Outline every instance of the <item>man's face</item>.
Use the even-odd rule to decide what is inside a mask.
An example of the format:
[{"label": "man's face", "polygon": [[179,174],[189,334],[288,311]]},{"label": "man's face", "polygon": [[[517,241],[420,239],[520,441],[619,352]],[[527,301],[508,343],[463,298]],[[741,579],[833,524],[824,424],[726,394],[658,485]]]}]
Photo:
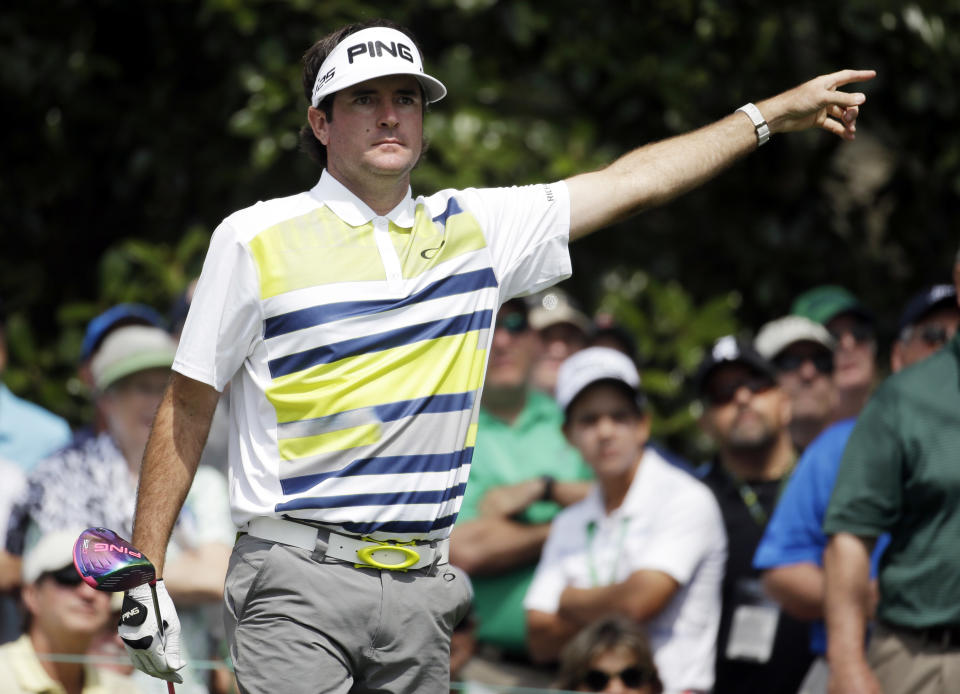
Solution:
[{"label": "man's face", "polygon": [[110,617],[110,595],[92,588],[82,581],[72,565],[68,565],[59,571],[42,575],[35,583],[25,586],[23,590],[24,603],[33,617],[33,627],[48,635],[63,638],[91,638],[105,626]]},{"label": "man's face", "polygon": [[801,420],[818,420],[828,422],[837,404],[837,390],[832,378],[833,362],[831,352],[820,344],[808,341],[800,341],[788,346],[773,360],[778,372],[778,383],[790,400],[793,419]]},{"label": "man's face", "polygon": [[850,313],[843,313],[828,321],[826,327],[836,340],[837,346],[834,352],[834,380],[839,390],[868,388],[874,381],[876,374],[876,342],[873,328],[868,322]]},{"label": "man's face", "polygon": [[729,363],[715,368],[704,385],[704,398],[706,408],[703,421],[705,430],[716,442],[721,449],[736,451],[750,451],[762,449],[772,444],[789,423],[790,405],[786,395],[769,376],[754,371],[746,365],[739,363]]},{"label": "man's face", "polygon": [[327,169],[342,182],[369,185],[370,179],[406,177],[420,158],[422,147],[423,105],[421,88],[415,77],[407,75],[396,75],[372,79],[342,90],[334,95],[331,120],[321,111],[311,108],[308,115],[314,133],[327,150]]},{"label": "man's face", "polygon": [[955,335],[960,324],[960,309],[956,306],[946,306],[933,311],[915,323],[895,343],[891,361],[893,370],[897,371],[926,358],[938,350]]},{"label": "man's face", "polygon": [[637,411],[637,407],[626,390],[614,383],[600,382],[590,386],[575,398],[570,407],[564,429],[568,441],[579,450],[584,459],[593,469],[598,479],[615,479],[625,474],[639,460],[650,434],[650,417]]},{"label": "man's face", "polygon": [[136,456],[136,451],[140,450],[140,457],[147,443],[154,416],[158,408],[169,377],[170,369],[154,368],[134,373],[121,379],[109,387],[99,400],[100,404],[105,416],[108,431],[122,452]]},{"label": "man's face", "polygon": [[530,328],[525,311],[511,303],[507,303],[498,311],[485,382],[485,389],[490,392],[499,389],[515,390],[522,388],[528,383],[534,362],[540,352],[540,341],[535,331]]}]

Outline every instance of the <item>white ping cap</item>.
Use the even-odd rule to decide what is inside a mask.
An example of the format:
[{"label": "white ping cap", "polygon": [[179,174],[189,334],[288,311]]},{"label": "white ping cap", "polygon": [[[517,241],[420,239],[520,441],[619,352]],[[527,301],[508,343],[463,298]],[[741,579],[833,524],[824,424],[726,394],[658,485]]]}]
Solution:
[{"label": "white ping cap", "polygon": [[325,97],[343,89],[373,78],[391,75],[409,74],[417,78],[425,92],[427,101],[432,103],[441,100],[447,93],[446,87],[437,79],[424,73],[421,55],[411,38],[402,32],[388,27],[371,27],[349,35],[338,44],[325,59],[318,72],[312,91],[311,105],[316,108]]},{"label": "white ping cap", "polygon": [[620,351],[606,347],[597,346],[587,348],[574,353],[562,363],[558,371],[555,398],[561,409],[565,410],[578,395],[589,386],[599,381],[613,380],[623,383],[638,394],[641,383],[640,376],[632,360]]}]

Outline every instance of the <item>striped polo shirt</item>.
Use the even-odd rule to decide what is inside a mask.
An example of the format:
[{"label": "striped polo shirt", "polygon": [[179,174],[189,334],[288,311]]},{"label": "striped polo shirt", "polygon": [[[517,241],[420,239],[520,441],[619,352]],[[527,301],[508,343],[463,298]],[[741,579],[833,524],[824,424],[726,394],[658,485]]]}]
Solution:
[{"label": "striped polo shirt", "polygon": [[569,201],[565,183],[498,189],[446,190],[426,198],[409,196],[386,216],[379,216],[325,171],[312,191],[258,204],[229,216],[214,233],[183,333],[174,370],[221,390],[230,383],[231,438],[229,448],[232,514],[239,527],[255,516],[287,516],[308,519],[351,534],[396,539],[439,539],[447,536],[459,509],[470,468],[481,389],[496,311],[506,299],[540,290],[571,274],[568,251]]}]

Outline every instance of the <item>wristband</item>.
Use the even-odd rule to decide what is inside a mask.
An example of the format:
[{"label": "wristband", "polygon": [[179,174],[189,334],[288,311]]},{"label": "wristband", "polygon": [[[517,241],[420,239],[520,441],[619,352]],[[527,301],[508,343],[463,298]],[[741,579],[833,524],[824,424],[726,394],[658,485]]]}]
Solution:
[{"label": "wristband", "polygon": [[758,147],[764,145],[770,138],[771,133],[768,124],[758,108],[752,103],[748,103],[736,110],[742,112],[749,117],[754,126],[758,142]]},{"label": "wristband", "polygon": [[552,501],[555,483],[556,481],[554,477],[549,475],[542,475],[541,479],[544,485],[543,492],[541,496],[541,501]]}]

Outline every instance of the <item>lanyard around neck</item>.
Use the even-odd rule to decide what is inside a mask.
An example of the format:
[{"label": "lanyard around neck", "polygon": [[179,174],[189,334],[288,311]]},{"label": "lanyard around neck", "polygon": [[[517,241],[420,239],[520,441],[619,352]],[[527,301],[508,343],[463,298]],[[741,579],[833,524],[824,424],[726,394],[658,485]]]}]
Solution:
[{"label": "lanyard around neck", "polygon": [[586,531],[587,535],[587,559],[592,587],[596,587],[612,584],[616,578],[625,539],[627,529],[630,521],[630,517],[622,517],[620,524],[620,528],[617,540],[616,549],[616,554],[611,572],[606,583],[601,583],[594,559],[594,541],[598,522],[591,520],[587,525]]},{"label": "lanyard around neck", "polygon": [[[721,465],[721,468],[734,484],[744,504],[755,523],[762,528],[766,526],[769,516],[763,507],[755,490],[747,483]],[[791,476],[796,463],[795,455],[781,479],[774,502],[775,507]]]}]

